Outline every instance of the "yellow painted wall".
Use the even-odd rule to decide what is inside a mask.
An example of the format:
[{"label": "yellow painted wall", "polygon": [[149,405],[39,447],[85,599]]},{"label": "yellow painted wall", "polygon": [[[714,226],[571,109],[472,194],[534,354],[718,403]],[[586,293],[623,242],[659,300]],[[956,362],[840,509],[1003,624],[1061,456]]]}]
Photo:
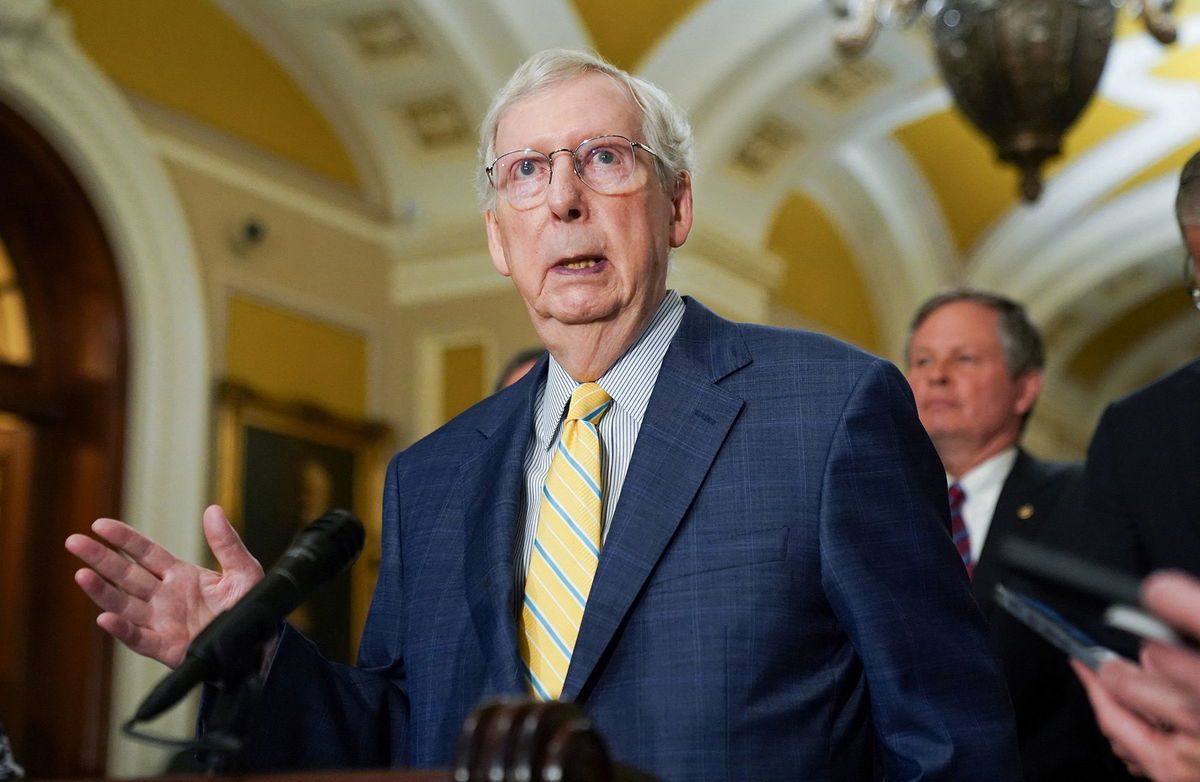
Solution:
[{"label": "yellow painted wall", "polygon": [[231,297],[228,309],[226,349],[226,375],[232,381],[246,385],[265,395],[284,401],[300,401],[315,404],[343,416],[362,418],[366,413],[368,356],[366,342],[362,336],[348,330],[241,297]]},{"label": "yellow painted wall", "polygon": [[867,289],[851,253],[839,231],[817,204],[802,193],[792,193],[774,219],[767,247],[786,262],[785,278],[774,292],[774,303],[789,309],[806,319],[870,351],[879,352],[881,348],[879,329]]},{"label": "yellow painted wall", "polygon": [[445,420],[449,420],[485,397],[489,389],[485,389],[484,363],[485,355],[483,347],[479,345],[464,345],[445,350],[442,359],[442,384],[443,394],[442,415]]},{"label": "yellow painted wall", "polygon": [[924,174],[939,203],[956,247],[964,255],[990,225],[1018,202],[1016,173],[997,164],[990,142],[952,107],[917,120],[897,130],[895,136]]},{"label": "yellow painted wall", "polygon": [[662,38],[669,36],[671,28],[698,5],[702,0],[656,0],[652,2],[614,2],[610,0],[575,0],[574,5],[599,54],[623,69],[632,71],[649,50]]},{"label": "yellow painted wall", "polygon": [[124,88],[218,130],[247,141],[318,174],[355,186],[359,180],[353,164],[330,124],[288,73],[232,20],[208,0],[55,0],[55,4],[71,15],[77,41],[104,72]]}]

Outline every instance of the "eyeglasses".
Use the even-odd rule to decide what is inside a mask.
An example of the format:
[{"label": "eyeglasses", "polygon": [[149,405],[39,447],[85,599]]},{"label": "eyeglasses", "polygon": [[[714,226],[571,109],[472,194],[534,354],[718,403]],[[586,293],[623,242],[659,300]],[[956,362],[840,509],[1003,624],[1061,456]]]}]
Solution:
[{"label": "eyeglasses", "polygon": [[1200,285],[1197,280],[1195,262],[1191,253],[1185,253],[1184,258],[1184,280],[1195,308],[1200,310]]},{"label": "eyeglasses", "polygon": [[574,173],[591,189],[604,195],[620,195],[635,191],[645,183],[647,169],[639,163],[636,152],[640,148],[657,158],[657,154],[647,146],[619,135],[604,135],[585,140],[573,151],[563,148],[546,153],[531,149],[522,149],[502,154],[485,169],[492,186],[516,209],[528,209],[540,204],[552,179],[554,155],[565,152],[572,154]]}]

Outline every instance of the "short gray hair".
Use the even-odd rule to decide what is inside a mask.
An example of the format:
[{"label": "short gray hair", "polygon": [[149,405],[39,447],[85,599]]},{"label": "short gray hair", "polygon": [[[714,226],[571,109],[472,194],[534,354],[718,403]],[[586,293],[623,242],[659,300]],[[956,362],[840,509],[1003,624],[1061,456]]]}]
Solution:
[{"label": "short gray hair", "polygon": [[1175,205],[1177,218],[1180,225],[1185,227],[1200,226],[1200,150],[1185,163],[1181,172]]},{"label": "short gray hair", "polygon": [[998,332],[1010,377],[1016,378],[1028,371],[1043,369],[1045,362],[1043,340],[1038,330],[1030,320],[1023,306],[1012,300],[997,294],[969,288],[959,288],[930,298],[920,307],[910,325],[905,347],[905,362],[909,361],[913,335],[932,313],[943,306],[960,301],[973,302],[998,312]]},{"label": "short gray hair", "polygon": [[634,76],[604,60],[594,53],[565,49],[548,49],[533,55],[520,66],[494,98],[481,124],[476,190],[481,208],[486,211],[494,208],[496,195],[484,170],[496,158],[495,137],[501,116],[515,104],[546,88],[592,72],[605,74],[626,88],[643,113],[642,138],[633,140],[643,142],[656,153],[656,168],[661,185],[668,193],[672,192],[680,172],[693,170],[693,136],[686,114],[673,103],[665,91],[647,80]]}]

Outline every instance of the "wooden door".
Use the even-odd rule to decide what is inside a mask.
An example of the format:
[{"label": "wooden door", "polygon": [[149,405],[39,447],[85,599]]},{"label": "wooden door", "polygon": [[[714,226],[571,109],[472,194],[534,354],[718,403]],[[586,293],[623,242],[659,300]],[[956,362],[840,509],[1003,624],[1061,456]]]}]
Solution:
[{"label": "wooden door", "polygon": [[30,777],[100,776],[105,771],[111,647],[94,622],[96,611],[72,582],[77,563],[63,550],[62,541],[71,532],[86,531],[95,517],[118,515],[121,492],[127,354],[124,304],[116,263],[95,210],[68,166],[50,144],[14,111],[0,103],[0,328],[0,720],[6,725],[17,758]]}]

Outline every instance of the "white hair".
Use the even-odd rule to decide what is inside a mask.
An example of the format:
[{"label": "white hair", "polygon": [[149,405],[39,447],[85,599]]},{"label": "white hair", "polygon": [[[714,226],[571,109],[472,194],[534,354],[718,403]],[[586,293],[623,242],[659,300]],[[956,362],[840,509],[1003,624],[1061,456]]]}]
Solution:
[{"label": "white hair", "polygon": [[505,112],[518,102],[546,88],[592,72],[605,74],[627,89],[643,113],[642,138],[633,140],[643,142],[656,153],[656,169],[660,183],[670,194],[680,173],[693,169],[692,132],[685,113],[675,105],[663,90],[647,80],[634,76],[604,60],[594,53],[565,49],[548,49],[533,55],[518,68],[494,98],[482,122],[480,132],[479,159],[476,187],[481,208],[486,211],[494,208],[496,195],[488,179],[485,169],[496,157],[494,141],[500,119]]}]

